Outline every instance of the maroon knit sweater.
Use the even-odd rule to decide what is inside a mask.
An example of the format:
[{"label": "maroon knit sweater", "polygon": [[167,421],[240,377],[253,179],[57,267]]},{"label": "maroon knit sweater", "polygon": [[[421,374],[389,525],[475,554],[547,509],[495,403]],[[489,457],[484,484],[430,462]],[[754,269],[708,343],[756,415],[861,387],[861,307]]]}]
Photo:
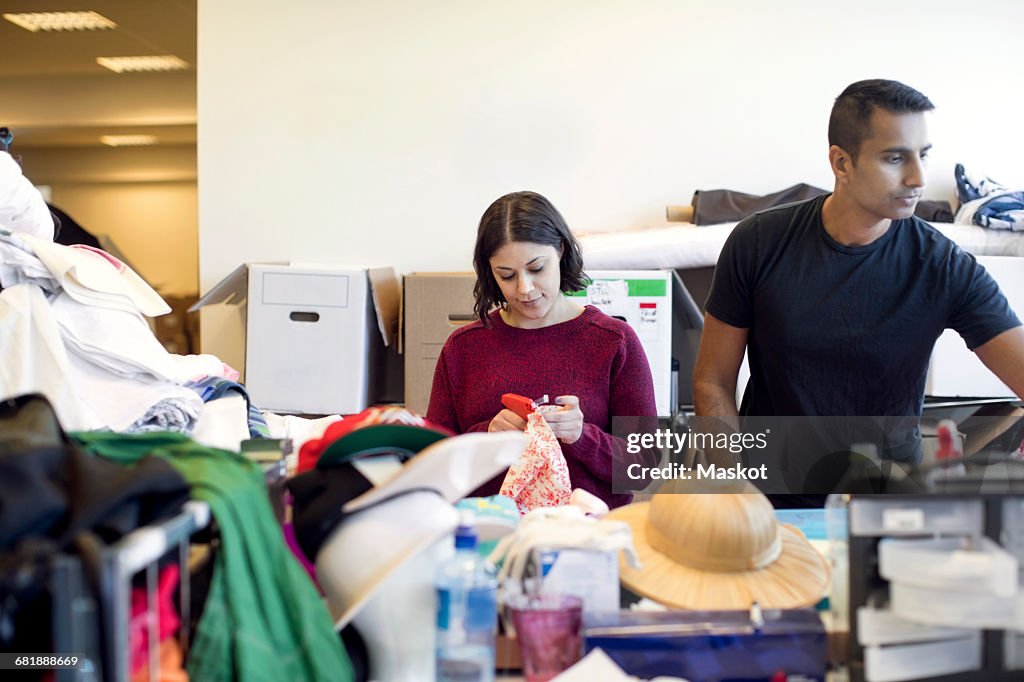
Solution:
[{"label": "maroon knit sweater", "polygon": [[[651,371],[639,339],[628,324],[608,316],[590,305],[577,318],[539,329],[523,329],[507,325],[496,310],[489,315],[490,328],[477,321],[452,333],[442,350],[434,375],[427,419],[459,433],[486,431],[492,418],[503,409],[500,395],[511,392],[534,398],[547,394],[552,402],[559,395],[577,395],[585,421],[580,439],[571,445],[561,443],[573,487],[586,489],[614,507],[629,503],[633,495],[611,493],[613,461],[621,478],[626,463],[639,462],[651,467],[650,456],[627,454],[624,440],[611,436],[612,417],[654,417],[656,410]],[[504,473],[475,491],[474,496],[498,493]]]}]

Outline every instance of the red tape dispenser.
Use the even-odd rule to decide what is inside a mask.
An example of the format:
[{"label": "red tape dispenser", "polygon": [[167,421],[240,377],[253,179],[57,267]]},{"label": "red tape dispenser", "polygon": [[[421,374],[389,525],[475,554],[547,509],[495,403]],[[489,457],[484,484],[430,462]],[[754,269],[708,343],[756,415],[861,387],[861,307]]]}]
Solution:
[{"label": "red tape dispenser", "polygon": [[502,405],[514,412],[523,419],[527,419],[528,415],[534,411],[537,406],[548,403],[548,395],[546,394],[536,400],[518,394],[510,393],[502,394],[501,401]]}]

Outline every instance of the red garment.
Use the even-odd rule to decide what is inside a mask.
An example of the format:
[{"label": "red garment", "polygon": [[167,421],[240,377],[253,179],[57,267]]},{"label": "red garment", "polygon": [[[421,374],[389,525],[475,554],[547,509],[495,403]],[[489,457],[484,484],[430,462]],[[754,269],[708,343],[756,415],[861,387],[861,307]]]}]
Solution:
[{"label": "red garment", "polygon": [[[650,368],[638,337],[629,325],[588,305],[582,314],[571,320],[539,329],[524,329],[508,326],[496,311],[489,316],[491,327],[485,328],[479,320],[452,333],[443,348],[435,372],[427,419],[458,433],[486,431],[490,420],[502,409],[501,394],[510,393],[531,396],[549,395],[552,400],[561,395],[577,395],[585,421],[581,438],[574,444],[562,444],[573,488],[582,488],[602,498],[611,508],[630,503],[633,495],[611,493],[613,461],[619,477],[623,477],[628,462],[654,466],[650,453],[630,455],[623,440],[610,435],[613,417],[653,417],[657,414]],[[504,473],[475,491],[474,495],[490,495],[498,492]]]},{"label": "red garment", "polygon": [[158,650],[159,668],[159,675],[156,681],[150,680],[148,664],[132,672],[131,682],[188,682],[189,678],[185,669],[180,645],[176,638],[169,638],[160,642]]},{"label": "red garment", "polygon": [[[345,417],[341,420],[330,424],[320,438],[307,440],[300,449],[297,471],[303,473],[316,467],[321,457],[334,443],[350,437],[351,446],[343,449],[349,453],[359,451],[364,448],[371,449],[390,446],[405,447],[417,452],[428,444],[453,434],[430,423],[422,417],[400,406],[383,405],[370,407],[357,414]],[[379,426],[407,427],[418,433],[414,436],[398,436],[393,429],[372,429]],[[352,434],[360,431],[358,439]],[[344,458],[344,451],[336,454]]]},{"label": "red garment", "polygon": [[133,675],[139,673],[148,662],[149,631],[148,624],[150,617],[158,618],[157,630],[159,642],[176,635],[180,625],[180,619],[174,597],[180,578],[180,570],[177,564],[170,564],[161,570],[158,579],[156,601],[157,613],[151,614],[148,610],[148,599],[146,589],[142,587],[133,587],[131,594],[131,615],[129,629],[130,661]]}]

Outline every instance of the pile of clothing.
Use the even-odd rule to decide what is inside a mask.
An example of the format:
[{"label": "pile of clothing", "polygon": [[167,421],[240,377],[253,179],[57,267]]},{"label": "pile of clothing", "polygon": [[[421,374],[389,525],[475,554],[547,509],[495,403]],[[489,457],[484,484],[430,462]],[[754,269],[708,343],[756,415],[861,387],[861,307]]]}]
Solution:
[{"label": "pile of clothing", "polygon": [[1013,190],[987,177],[978,178],[968,173],[962,164],[956,164],[954,172],[957,189],[957,195],[961,205],[955,217],[955,223],[972,224],[987,228],[1016,231],[1024,231],[1024,190]]}]

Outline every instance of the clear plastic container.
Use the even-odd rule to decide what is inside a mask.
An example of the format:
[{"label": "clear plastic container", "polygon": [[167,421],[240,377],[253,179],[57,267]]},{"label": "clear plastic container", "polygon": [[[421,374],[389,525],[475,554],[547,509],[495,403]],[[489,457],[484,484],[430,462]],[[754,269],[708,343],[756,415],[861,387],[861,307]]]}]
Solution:
[{"label": "clear plastic container", "polygon": [[878,544],[880,575],[888,580],[918,587],[926,587],[959,592],[981,593],[1010,598],[1018,591],[1018,560],[989,538],[954,537],[949,538],[899,539],[885,538]]}]

